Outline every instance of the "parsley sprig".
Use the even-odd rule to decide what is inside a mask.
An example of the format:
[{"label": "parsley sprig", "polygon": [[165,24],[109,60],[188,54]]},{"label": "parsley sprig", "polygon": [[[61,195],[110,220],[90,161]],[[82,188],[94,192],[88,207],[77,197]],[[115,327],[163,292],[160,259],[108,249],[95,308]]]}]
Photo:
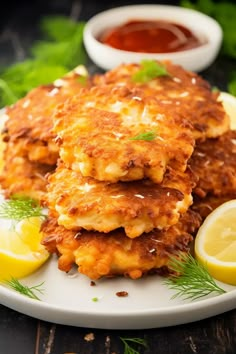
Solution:
[{"label": "parsley sprig", "polygon": [[37,86],[50,83],[63,76],[69,71],[80,64],[84,64],[87,58],[85,50],[83,46],[83,36],[84,22],[76,22],[65,16],[48,16],[43,17],[39,25],[43,35],[43,39],[39,41],[34,42],[30,49],[29,58],[21,62],[18,62],[0,70],[0,108],[9,105],[15,102],[20,98],[26,95],[29,91]]},{"label": "parsley sprig", "polygon": [[139,134],[135,136],[130,138],[130,140],[140,140],[151,141],[155,139],[157,135],[158,134],[154,131],[147,131],[149,132],[144,132]]},{"label": "parsley sprig", "polygon": [[163,64],[161,64],[154,60],[142,60],[140,70],[135,73],[132,77],[132,81],[139,83],[145,83],[154,79],[161,76],[170,76],[170,75]]},{"label": "parsley sprig", "polygon": [[212,293],[218,294],[222,294],[226,292],[225,290],[218,286],[213,278],[209,273],[206,267],[198,262],[191,254],[183,254],[178,258],[172,258],[169,264],[169,268],[174,272],[173,275],[169,276],[164,283],[171,289],[175,291],[175,293],[172,298],[181,297],[184,299],[196,300]]},{"label": "parsley sprig", "polygon": [[236,4],[232,2],[228,1],[224,1],[202,0],[198,0],[195,2],[188,0],[181,0],[180,4],[184,7],[191,8],[202,12],[216,19],[220,24],[222,28],[223,32],[223,40],[222,53],[232,58],[236,58],[236,43],[235,28],[236,8]]},{"label": "parsley sprig", "polygon": [[[221,54],[234,59],[236,58],[236,43],[235,26],[236,10],[236,6],[235,2],[231,1],[224,1],[202,0],[193,1],[189,0],[181,0],[180,3],[181,6],[193,9],[204,13],[218,21],[222,28],[223,32],[223,41],[221,50]],[[236,72],[233,72],[230,78],[229,77],[228,91],[232,94],[236,96]]]},{"label": "parsley sprig", "polygon": [[30,287],[26,285],[23,285],[19,280],[15,278],[11,278],[10,280],[5,281],[5,284],[17,292],[28,297],[36,300],[40,300],[40,298],[35,294],[38,293],[43,294],[43,292],[42,285],[44,284],[43,282],[37,285]]},{"label": "parsley sprig", "polygon": [[146,348],[148,347],[145,339],[139,338],[128,338],[120,337],[120,338],[124,345],[124,354],[139,354],[139,352],[130,345],[135,344],[137,344],[142,346]]}]

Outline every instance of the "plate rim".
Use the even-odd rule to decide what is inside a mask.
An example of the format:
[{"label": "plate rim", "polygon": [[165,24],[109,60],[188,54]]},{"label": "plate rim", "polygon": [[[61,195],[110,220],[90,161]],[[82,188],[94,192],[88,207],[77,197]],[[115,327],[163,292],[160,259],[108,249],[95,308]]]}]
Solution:
[{"label": "plate rim", "polygon": [[184,324],[201,320],[232,310],[236,308],[236,287],[223,294],[208,298],[186,303],[170,306],[165,306],[161,308],[156,308],[124,310],[115,308],[111,311],[107,312],[103,310],[94,308],[90,311],[87,309],[78,309],[57,305],[43,301],[34,300],[16,292],[0,284],[0,303],[5,306],[24,314],[41,320],[64,325],[89,328],[123,330],[127,329],[131,330],[140,329],[160,328]]}]

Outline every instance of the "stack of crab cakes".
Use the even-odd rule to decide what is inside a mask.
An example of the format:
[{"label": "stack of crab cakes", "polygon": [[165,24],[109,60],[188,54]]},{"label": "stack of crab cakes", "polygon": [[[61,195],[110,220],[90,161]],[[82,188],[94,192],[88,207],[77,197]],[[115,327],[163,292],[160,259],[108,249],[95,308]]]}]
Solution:
[{"label": "stack of crab cakes", "polygon": [[[15,194],[32,197],[38,200],[43,196],[46,191],[46,187],[47,181],[45,177],[46,173],[50,173],[55,169],[59,155],[59,150],[55,140],[55,135],[52,130],[53,123],[52,118],[54,110],[59,102],[63,102],[69,97],[78,93],[80,89],[84,86],[80,79],[86,75],[86,70],[82,67],[77,67],[71,72],[51,84],[40,86],[32,90],[24,97],[11,106],[5,108],[5,116],[6,120],[2,135],[2,139],[5,143],[5,148],[3,154],[3,170],[0,176],[0,182],[6,196],[9,197]],[[86,85],[91,85],[88,79]]]},{"label": "stack of crab cakes", "polygon": [[229,118],[218,100],[218,93],[212,91],[208,83],[198,75],[169,62],[152,62],[152,66],[161,66],[161,75],[145,72],[142,64],[124,64],[107,72],[81,81],[81,72],[76,70],[53,84],[36,88],[6,111],[8,118],[3,133],[6,146],[4,153],[4,166],[0,181],[7,197],[16,193],[39,199],[48,209],[48,217],[42,225],[43,238],[42,243],[49,251],[58,255],[58,267],[67,273],[75,264],[79,272],[93,279],[121,275],[135,279],[150,273],[168,274],[170,259],[190,250],[193,239],[205,216],[223,201],[231,199],[236,195],[235,152],[235,132],[230,131]]},{"label": "stack of crab cakes", "polygon": [[59,148],[60,161],[55,172],[49,177],[48,191],[45,197],[45,204],[49,210],[49,217],[43,226],[44,239],[43,243],[49,251],[59,253],[59,268],[68,271],[75,262],[80,272],[93,279],[97,279],[103,276],[126,275],[132,278],[138,278],[151,271],[159,271],[167,266],[171,255],[177,255],[179,251],[185,252],[189,250],[192,234],[200,224],[199,215],[188,209],[192,203],[192,191],[196,183],[196,177],[188,166],[188,162],[193,152],[195,141],[192,126],[187,119],[164,104],[154,95],[146,94],[142,87],[102,84],[88,89],[84,89],[77,95],[58,106],[54,118],[54,130]]}]

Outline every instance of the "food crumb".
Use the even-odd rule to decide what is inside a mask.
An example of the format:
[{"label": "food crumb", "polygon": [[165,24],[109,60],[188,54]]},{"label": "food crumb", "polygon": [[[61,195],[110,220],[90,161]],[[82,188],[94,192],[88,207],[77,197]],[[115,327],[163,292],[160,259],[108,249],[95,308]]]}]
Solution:
[{"label": "food crumb", "polygon": [[95,338],[94,333],[90,332],[92,333],[89,333],[84,336],[84,340],[88,342],[93,341]]},{"label": "food crumb", "polygon": [[121,297],[127,297],[128,296],[128,292],[126,291],[120,291],[116,293],[116,296]]},{"label": "food crumb", "polygon": [[97,284],[93,281],[91,281],[90,284],[90,286],[95,286]]}]

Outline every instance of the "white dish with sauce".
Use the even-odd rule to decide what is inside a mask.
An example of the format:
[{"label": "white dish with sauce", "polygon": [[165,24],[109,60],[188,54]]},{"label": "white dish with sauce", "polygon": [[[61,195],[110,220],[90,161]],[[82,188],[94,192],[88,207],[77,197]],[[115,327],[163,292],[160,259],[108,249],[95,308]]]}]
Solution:
[{"label": "white dish with sauce", "polygon": [[[111,69],[122,63],[139,62],[144,59],[170,60],[174,63],[183,66],[185,69],[195,71],[202,71],[213,63],[220,49],[222,41],[222,30],[219,24],[215,20],[208,16],[196,11],[176,6],[164,5],[131,5],[111,9],[100,13],[91,18],[86,24],[84,32],[84,43],[89,56],[97,66],[105,70]],[[124,50],[116,49],[108,45],[102,43],[98,38],[106,31],[126,23],[131,20],[160,20],[177,24],[184,26],[194,34],[203,44],[195,48],[169,53],[147,53],[133,52]]]}]

